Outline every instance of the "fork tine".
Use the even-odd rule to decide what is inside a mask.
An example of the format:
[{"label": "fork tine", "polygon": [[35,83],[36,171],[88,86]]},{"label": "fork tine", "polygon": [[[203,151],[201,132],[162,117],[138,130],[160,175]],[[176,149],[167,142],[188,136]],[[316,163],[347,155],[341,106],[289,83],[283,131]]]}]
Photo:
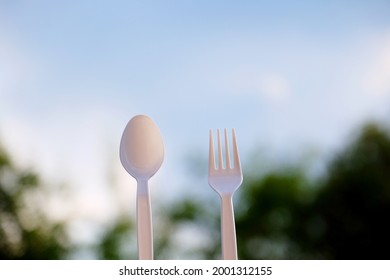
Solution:
[{"label": "fork tine", "polygon": [[212,131],[210,128],[209,137],[209,172],[215,170],[215,162],[214,149],[213,138]]},{"label": "fork tine", "polygon": [[218,128],[217,132],[218,148],[218,167],[219,169],[223,169],[223,162],[222,149],[220,133],[220,131]]},{"label": "fork tine", "polygon": [[231,168],[230,157],[229,150],[228,135],[226,127],[224,130],[225,142],[225,153],[226,163],[225,167],[226,169],[230,169]]},{"label": "fork tine", "polygon": [[234,169],[237,170],[239,170],[241,173],[241,165],[239,155],[237,143],[236,138],[234,127],[232,130],[233,146],[234,165]]}]

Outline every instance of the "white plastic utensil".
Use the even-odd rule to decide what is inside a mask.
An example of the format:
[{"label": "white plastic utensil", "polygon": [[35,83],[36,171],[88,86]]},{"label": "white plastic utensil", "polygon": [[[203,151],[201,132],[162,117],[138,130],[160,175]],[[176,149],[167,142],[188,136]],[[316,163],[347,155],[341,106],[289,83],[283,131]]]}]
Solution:
[{"label": "white plastic utensil", "polygon": [[225,140],[225,164],[223,161],[223,155],[221,142],[220,131],[217,131],[218,150],[217,151],[218,157],[217,166],[215,160],[212,130],[210,130],[209,149],[209,171],[208,180],[209,184],[219,195],[221,199],[221,221],[222,243],[222,251],[223,259],[228,260],[237,260],[237,253],[236,236],[233,203],[233,195],[234,193],[242,183],[243,178],[234,128],[232,131],[233,147],[233,162],[231,162],[227,132],[225,128],[224,132]]},{"label": "white plastic utensil", "polygon": [[137,115],[129,121],[122,135],[120,146],[120,159],[122,164],[128,173],[136,179],[137,183],[137,225],[138,255],[140,260],[153,260],[153,244],[152,221],[148,181],[159,169],[164,159],[164,146],[160,131],[156,124],[146,115]]}]

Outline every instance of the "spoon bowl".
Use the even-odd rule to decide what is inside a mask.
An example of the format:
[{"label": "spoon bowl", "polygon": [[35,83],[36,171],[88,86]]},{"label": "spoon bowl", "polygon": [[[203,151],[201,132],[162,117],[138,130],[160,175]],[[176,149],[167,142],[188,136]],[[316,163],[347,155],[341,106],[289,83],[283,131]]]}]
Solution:
[{"label": "spoon bowl", "polygon": [[164,144],[158,127],[147,115],[137,115],[129,121],[123,133],[120,146],[120,159],[122,164],[128,173],[137,179],[148,179],[156,173],[162,164],[164,157]]}]

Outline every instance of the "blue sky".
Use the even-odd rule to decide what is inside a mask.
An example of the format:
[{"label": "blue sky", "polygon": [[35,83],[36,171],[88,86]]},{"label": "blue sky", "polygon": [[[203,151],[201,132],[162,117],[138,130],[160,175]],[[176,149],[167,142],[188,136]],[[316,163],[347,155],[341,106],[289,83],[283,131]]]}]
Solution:
[{"label": "blue sky", "polygon": [[[130,207],[126,197],[134,194],[133,181],[120,165],[118,153],[121,134],[128,120],[136,114],[147,114],[159,125],[166,145],[166,159],[161,170],[153,179],[156,194],[159,184],[179,188],[188,178],[183,166],[188,155],[195,153],[207,159],[209,129],[235,127],[243,163],[251,157],[251,153],[259,146],[278,158],[299,157],[307,147],[314,147],[320,158],[339,147],[360,123],[370,118],[389,119],[390,90],[390,2],[386,1],[61,1],[0,1],[0,139],[22,167],[33,167],[50,180],[67,182],[79,191],[72,203],[74,210],[79,205],[87,219],[97,214],[108,220],[115,210],[107,198],[107,173],[112,172],[122,196],[122,204]],[[68,215],[69,209],[63,206],[57,215]],[[198,188],[210,189],[206,184]]]}]

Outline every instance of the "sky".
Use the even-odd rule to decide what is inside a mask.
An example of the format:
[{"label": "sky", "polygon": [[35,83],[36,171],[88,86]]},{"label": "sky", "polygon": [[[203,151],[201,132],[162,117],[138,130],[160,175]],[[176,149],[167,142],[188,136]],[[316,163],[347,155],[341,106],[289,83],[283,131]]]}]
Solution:
[{"label": "sky", "polygon": [[114,181],[119,199],[125,210],[134,216],[135,182],[119,163],[119,144],[122,132],[130,118],[138,114],[149,115],[160,128],[164,140],[165,156],[162,168],[151,180],[152,192],[168,197],[177,192],[189,192],[183,186],[190,185],[189,179],[200,183],[199,189],[210,191],[206,172],[199,181],[188,175],[188,162],[193,156],[207,159],[209,129],[235,128],[243,166],[247,168],[255,150],[261,148],[271,155],[262,160],[298,158],[311,148],[319,158],[325,158],[340,147],[363,122],[370,119],[387,120],[390,116],[390,1],[367,1],[138,1],[16,1],[2,0],[0,4],[0,141],[20,167],[36,169],[48,182],[63,182],[74,191],[71,203],[55,200],[49,205],[54,216],[61,217],[72,215],[85,221],[73,223],[76,229],[87,228],[85,220],[107,221],[117,212],[109,188]]}]

